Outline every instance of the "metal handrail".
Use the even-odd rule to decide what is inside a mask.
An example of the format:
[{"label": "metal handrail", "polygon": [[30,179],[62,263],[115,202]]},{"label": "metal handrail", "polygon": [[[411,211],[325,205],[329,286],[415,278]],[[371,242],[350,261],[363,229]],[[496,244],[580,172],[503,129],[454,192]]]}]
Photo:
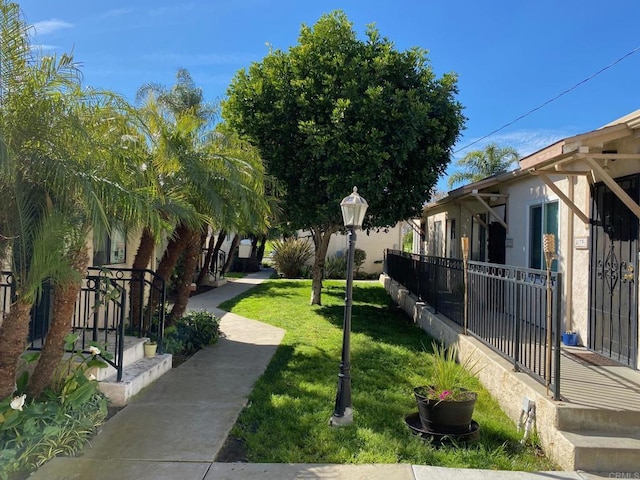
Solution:
[{"label": "metal handrail", "polygon": [[[559,291],[562,277],[557,271],[551,274],[552,306],[552,346],[546,345],[546,271],[511,266],[468,261],[468,307],[469,315],[467,332],[513,363],[515,370],[523,370],[543,384],[549,382],[555,399],[560,398],[560,339],[561,335]],[[420,300],[424,301],[459,325],[464,325],[464,269],[462,260],[404,253],[396,250],[386,250],[384,271],[387,275],[407,289]],[[544,361],[548,347],[552,349],[553,361],[549,372]]]}]

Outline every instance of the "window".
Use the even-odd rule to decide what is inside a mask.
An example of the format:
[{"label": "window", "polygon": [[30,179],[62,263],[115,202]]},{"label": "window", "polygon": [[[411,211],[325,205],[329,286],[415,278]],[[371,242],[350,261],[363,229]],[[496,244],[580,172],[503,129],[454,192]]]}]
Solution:
[{"label": "window", "polygon": [[[530,207],[530,225],[529,254],[529,267],[537,269],[546,269],[545,260],[543,249],[543,234],[553,234],[556,238],[556,255],[558,243],[557,239],[558,235],[558,202],[552,202],[548,203],[536,205]],[[557,260],[553,260],[551,269],[557,272]]]},{"label": "window", "polygon": [[450,258],[458,258],[457,252],[458,250],[458,242],[456,242],[456,219],[449,219],[447,220],[449,236],[447,240],[447,256]]},{"label": "window", "polygon": [[442,255],[441,245],[442,245],[442,221],[434,221],[433,240],[432,245],[433,251],[432,249],[431,255],[438,256]]},{"label": "window", "polygon": [[477,214],[472,217],[472,230],[470,246],[470,259],[474,261],[486,262],[486,228],[487,214]]},{"label": "window", "polygon": [[101,239],[94,236],[93,247],[94,252],[93,265],[96,266],[126,263],[126,237],[120,228],[114,228],[110,234],[104,234]]}]

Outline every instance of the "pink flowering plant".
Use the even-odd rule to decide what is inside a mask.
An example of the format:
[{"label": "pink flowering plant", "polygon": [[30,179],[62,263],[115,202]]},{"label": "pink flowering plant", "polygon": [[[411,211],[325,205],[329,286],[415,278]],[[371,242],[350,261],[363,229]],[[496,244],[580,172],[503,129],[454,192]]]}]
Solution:
[{"label": "pink flowering plant", "polygon": [[468,360],[461,364],[457,362],[458,355],[458,351],[455,345],[445,348],[445,346],[432,342],[433,356],[433,365],[428,386],[425,386],[416,388],[416,393],[431,400],[440,401],[460,401],[469,400],[475,398],[477,394],[466,389],[463,385],[469,382],[471,375],[470,371],[474,369],[477,362],[473,362]]}]

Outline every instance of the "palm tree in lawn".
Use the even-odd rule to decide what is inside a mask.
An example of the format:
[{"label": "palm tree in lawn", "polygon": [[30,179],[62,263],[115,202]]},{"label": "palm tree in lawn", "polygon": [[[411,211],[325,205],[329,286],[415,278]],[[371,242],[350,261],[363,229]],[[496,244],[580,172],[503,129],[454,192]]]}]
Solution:
[{"label": "palm tree in lawn", "polygon": [[493,175],[506,171],[514,165],[520,157],[516,149],[508,146],[499,146],[495,143],[490,143],[484,149],[471,151],[461,159],[456,162],[456,166],[460,167],[464,170],[455,172],[448,178],[448,185],[450,189],[457,184],[472,183]]}]

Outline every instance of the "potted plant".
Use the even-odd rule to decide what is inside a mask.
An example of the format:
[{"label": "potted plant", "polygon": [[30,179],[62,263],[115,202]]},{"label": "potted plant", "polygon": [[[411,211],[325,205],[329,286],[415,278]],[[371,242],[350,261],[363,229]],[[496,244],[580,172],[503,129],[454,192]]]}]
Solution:
[{"label": "potted plant", "polygon": [[157,343],[155,340],[151,339],[147,339],[143,346],[144,348],[144,356],[150,358],[154,357],[156,354],[157,347]]},{"label": "potted plant", "polygon": [[462,384],[471,374],[467,371],[473,368],[476,364],[466,360],[462,365],[457,363],[457,348],[453,346],[446,348],[433,342],[433,372],[429,381],[429,385],[416,387],[414,393],[417,402],[420,419],[423,427],[426,431],[445,434],[457,434],[469,432],[472,420],[472,416],[477,398],[477,393],[464,388]]}]

